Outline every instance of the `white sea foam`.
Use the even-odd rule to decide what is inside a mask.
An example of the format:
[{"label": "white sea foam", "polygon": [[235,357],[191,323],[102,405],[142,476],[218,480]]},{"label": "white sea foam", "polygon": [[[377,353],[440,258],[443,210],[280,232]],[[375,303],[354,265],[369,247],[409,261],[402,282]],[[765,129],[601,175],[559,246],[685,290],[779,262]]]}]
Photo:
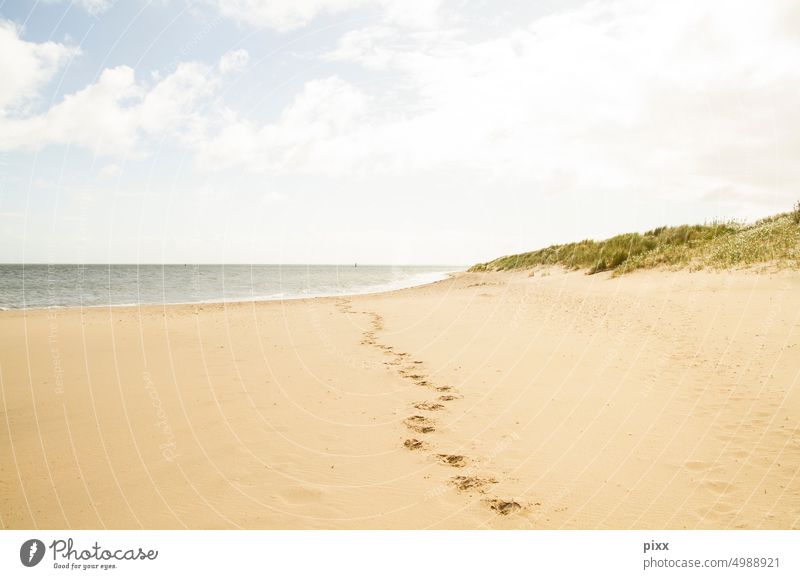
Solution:
[{"label": "white sea foam", "polygon": [[368,294],[403,289],[440,281],[459,268],[426,266],[354,266],[170,265],[25,265],[0,265],[0,309],[25,309],[79,307],[135,307],[143,305],[170,305],[267,301]]}]

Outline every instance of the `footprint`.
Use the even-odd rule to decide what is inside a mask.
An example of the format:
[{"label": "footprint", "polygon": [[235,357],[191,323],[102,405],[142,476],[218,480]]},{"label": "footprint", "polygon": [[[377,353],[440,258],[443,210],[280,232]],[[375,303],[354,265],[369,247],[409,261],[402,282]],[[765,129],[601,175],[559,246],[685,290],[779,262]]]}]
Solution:
[{"label": "footprint", "polygon": [[732,492],[735,490],[735,486],[729,482],[718,480],[705,481],[705,486],[712,491],[717,494],[724,494]]},{"label": "footprint", "polygon": [[489,485],[497,483],[497,480],[492,477],[484,478],[476,476],[469,476],[459,475],[452,478],[448,481],[460,491],[476,490],[480,492],[484,492],[484,488]]},{"label": "footprint", "polygon": [[443,386],[435,388],[437,391],[444,392],[450,391],[453,389],[449,386]]},{"label": "footprint", "polygon": [[688,470],[697,472],[704,471],[709,469],[709,464],[705,462],[701,461],[689,461],[684,464],[684,467]]},{"label": "footprint", "polygon": [[438,403],[426,402],[417,402],[412,405],[419,410],[434,411],[443,409],[445,405]]},{"label": "footprint", "polygon": [[726,515],[732,513],[736,510],[734,505],[727,503],[721,502],[717,502],[712,508],[712,512],[722,515]]},{"label": "footprint", "polygon": [[522,510],[522,506],[517,502],[513,500],[509,501],[498,499],[492,499],[487,501],[491,509],[502,515],[508,515]]},{"label": "footprint", "polygon": [[404,422],[408,428],[417,432],[424,433],[432,432],[435,430],[433,421],[423,416],[415,415],[410,417],[406,418]]},{"label": "footprint", "polygon": [[441,462],[450,466],[460,468],[466,466],[466,458],[461,455],[438,454],[436,455]]},{"label": "footprint", "polygon": [[425,448],[425,443],[414,438],[404,440],[404,447],[410,450],[417,450]]},{"label": "footprint", "polygon": [[296,487],[288,488],[277,493],[277,497],[281,499],[286,505],[301,505],[313,503],[321,499],[324,495],[322,491],[311,487],[300,486]]},{"label": "footprint", "polygon": [[452,401],[457,399],[461,397],[454,395],[443,395],[438,398],[441,401]]}]

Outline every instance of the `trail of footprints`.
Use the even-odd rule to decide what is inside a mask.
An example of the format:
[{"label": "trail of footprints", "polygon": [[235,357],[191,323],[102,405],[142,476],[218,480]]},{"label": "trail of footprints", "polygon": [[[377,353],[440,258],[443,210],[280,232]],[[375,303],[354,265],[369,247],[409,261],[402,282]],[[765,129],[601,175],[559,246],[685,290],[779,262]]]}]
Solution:
[{"label": "trail of footprints", "polygon": [[[404,379],[412,382],[417,386],[432,390],[435,394],[435,400],[424,400],[411,404],[416,411],[433,412],[441,412],[446,410],[446,403],[462,398],[456,390],[449,386],[436,386],[422,370],[423,360],[413,360],[408,353],[396,351],[393,346],[381,343],[376,334],[384,328],[382,316],[374,312],[353,310],[349,300],[340,300],[337,305],[341,313],[366,315],[371,318],[370,329],[364,332],[361,344],[381,350],[390,359],[384,363],[387,367],[392,368]],[[463,455],[437,452],[432,448],[432,443],[420,438],[407,438],[402,445],[410,451],[428,451],[436,461],[451,468],[463,468],[469,465],[477,465],[475,461]],[[451,476],[447,482],[461,492],[469,493],[476,492],[483,495],[499,480],[492,476],[480,476],[476,474]],[[431,416],[415,413],[404,419],[404,425],[410,430],[420,435],[435,433],[437,424]],[[483,501],[491,510],[501,515],[509,515],[523,510],[523,506],[520,502],[487,496]]]}]

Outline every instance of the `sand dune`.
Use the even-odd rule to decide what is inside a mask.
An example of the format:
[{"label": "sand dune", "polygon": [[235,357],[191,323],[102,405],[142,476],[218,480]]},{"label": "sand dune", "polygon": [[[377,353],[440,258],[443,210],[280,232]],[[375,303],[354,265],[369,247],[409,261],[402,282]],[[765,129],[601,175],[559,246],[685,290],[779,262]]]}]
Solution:
[{"label": "sand dune", "polygon": [[370,296],[224,305],[0,312],[0,473],[0,526],[21,528],[799,528],[800,524],[800,279],[799,273],[639,273],[617,278],[557,272],[463,274],[430,286]]}]

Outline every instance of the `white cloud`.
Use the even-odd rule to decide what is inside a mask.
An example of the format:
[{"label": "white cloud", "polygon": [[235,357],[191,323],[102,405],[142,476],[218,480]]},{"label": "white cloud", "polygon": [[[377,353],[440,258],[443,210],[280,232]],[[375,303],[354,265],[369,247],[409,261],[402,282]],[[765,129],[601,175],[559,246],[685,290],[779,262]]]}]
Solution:
[{"label": "white cloud", "polygon": [[0,119],[0,131],[4,148],[38,148],[52,143],[82,145],[102,152],[123,151],[133,146],[135,139],[135,121],[133,111],[123,106],[121,101],[138,96],[138,88],[135,83],[133,70],[125,66],[104,70],[98,81],[82,90],[67,96],[59,103],[43,114],[24,118]]},{"label": "white cloud", "polygon": [[260,201],[260,205],[278,205],[282,204],[288,200],[288,196],[283,193],[276,191],[268,191],[261,196]]},{"label": "white cloud", "polygon": [[[198,138],[205,130],[206,117],[201,110],[200,102],[212,93],[218,81],[213,69],[199,63],[180,63],[175,71],[151,85],[137,82],[133,68],[122,66],[103,70],[98,80],[81,90],[66,96],[61,101],[40,114],[12,117],[0,115],[0,149],[39,149],[47,145],[62,144],[83,146],[101,154],[130,154],[139,156],[144,152],[138,147],[142,136],[174,136],[190,142]],[[11,76],[11,84],[22,84]]]},{"label": "white cloud", "polygon": [[[257,122],[225,108],[218,89],[249,62],[249,52],[240,49],[223,55],[215,66],[184,62],[165,77],[143,82],[126,66],[104,70],[96,82],[70,95],[41,114],[0,115],[0,148],[38,148],[48,144],[77,144],[101,153],[141,152],[144,139],[171,136],[193,149],[198,167],[206,169],[240,167],[258,174],[422,179],[436,171],[450,182],[460,180],[471,185],[512,183],[537,195],[575,194],[588,197],[609,194],[632,200],[643,194],[707,200],[732,199],[774,204],[796,195],[794,184],[800,176],[797,94],[800,89],[800,39],[794,33],[800,20],[800,10],[788,0],[750,4],[704,0],[657,3],[634,0],[587,4],[492,33],[424,26],[448,16],[437,2],[400,3],[393,0],[311,0],[297,3],[219,0],[220,10],[241,20],[286,29],[306,24],[319,14],[373,7],[377,12],[370,25],[344,34],[334,49],[323,56],[323,66],[360,65],[365,69],[350,82],[330,73],[305,83],[290,104],[271,122]],[[20,68],[3,58],[5,83],[0,88],[0,107],[22,111],[75,49],[59,44],[24,42],[12,24],[0,28],[0,39],[27,64]]]},{"label": "white cloud", "polygon": [[83,9],[92,15],[98,15],[106,11],[112,5],[112,0],[43,0],[47,3],[57,3],[66,1]]},{"label": "white cloud", "polygon": [[[800,87],[800,38],[790,32],[800,19],[800,10],[789,0],[755,3],[679,0],[668,3],[623,0],[612,3],[593,3],[538,19],[494,38],[470,41],[452,30],[404,30],[386,22],[346,34],[328,59],[356,63],[390,76],[384,85],[371,84],[369,93],[349,84],[347,92],[358,95],[358,116],[353,116],[346,99],[307,107],[292,105],[278,122],[258,127],[239,118],[201,150],[202,165],[241,165],[255,171],[326,175],[412,175],[446,168],[489,179],[527,184],[532,192],[554,194],[572,191],[588,195],[613,194],[636,198],[644,193],[690,199],[726,188],[752,200],[793,197],[800,169],[792,160],[800,156],[796,95]],[[333,130],[320,130],[315,117],[337,118],[339,110],[353,122],[339,122]],[[299,99],[327,98],[306,86]]]},{"label": "white cloud", "polygon": [[26,42],[20,38],[20,29],[11,22],[0,20],[0,57],[0,115],[22,111],[39,95],[39,91],[50,81],[58,69],[71,57],[79,53],[77,48],[53,42],[37,43]]},{"label": "white cloud", "polygon": [[226,74],[232,72],[240,72],[246,67],[249,61],[249,53],[243,49],[238,49],[226,53],[221,57],[218,65],[221,73]]},{"label": "white cloud", "polygon": [[163,136],[168,135],[178,136],[187,140],[193,140],[200,137],[204,132],[209,119],[199,105],[204,98],[211,96],[219,85],[219,80],[211,67],[196,62],[180,63],[176,70],[147,91],[141,101],[135,108],[139,128],[146,133]]},{"label": "white cloud", "polygon": [[119,165],[115,163],[111,163],[104,166],[99,170],[97,175],[98,179],[102,180],[111,179],[120,176],[122,173],[122,169]]},{"label": "white cloud", "polygon": [[221,14],[238,22],[252,26],[264,26],[281,30],[290,30],[305,25],[320,13],[325,12],[334,13],[349,10],[360,5],[366,4],[370,0],[298,0],[290,2],[277,2],[269,0],[213,0]]},{"label": "white cloud", "polygon": [[111,4],[111,0],[73,0],[73,2],[79,5],[91,14],[98,14],[103,12],[109,8]]},{"label": "white cloud", "polygon": [[321,14],[339,14],[358,9],[373,9],[379,11],[383,18],[388,21],[405,25],[420,26],[431,26],[435,21],[441,0],[298,0],[286,1],[264,0],[211,0],[223,16],[250,26],[267,27],[282,31],[292,30],[306,25]]},{"label": "white cloud", "polygon": [[350,84],[336,77],[310,81],[274,123],[259,127],[242,119],[232,118],[212,140],[198,144],[198,161],[201,166],[219,168],[244,164],[258,171],[289,172],[313,166],[321,172],[345,170],[341,163],[349,161],[350,151],[336,151],[338,138],[351,132],[356,128],[369,103],[366,95]]}]

